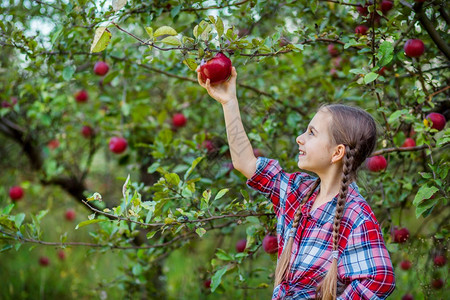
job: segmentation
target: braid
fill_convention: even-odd
[[[357,154],[357,148],[351,149],[348,145],[345,148],[345,155],[343,159],[343,174],[336,208],[336,212],[333,224],[333,231],[332,264],[330,269],[322,281],[317,288],[317,293],[318,299],[328,300],[331,299],[336,299],[337,279],[337,262],[339,234],[340,223],[343,215],[348,191],[348,187],[353,178],[354,170],[354,159]]]
[[[278,261],[275,273],[275,287],[280,284],[289,272],[290,258],[295,234],[297,230],[302,213],[301,210],[303,206],[311,196],[319,184],[321,179],[317,179],[308,192],[303,198],[300,203],[300,204],[295,213],[291,229],[281,255]]]

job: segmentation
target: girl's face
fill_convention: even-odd
[[[324,174],[332,164],[332,156],[335,146],[331,134],[329,130],[332,119],[331,115],[329,112],[321,110],[317,112],[313,119],[310,122],[306,131],[295,139],[299,146],[298,167],[301,169],[313,172],[320,176],[320,174]]]

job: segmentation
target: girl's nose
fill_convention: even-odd
[[[301,135],[297,137],[296,140],[297,144],[304,144],[304,142],[302,136],[303,135]]]

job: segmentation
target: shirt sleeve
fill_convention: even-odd
[[[276,211],[279,209],[280,199],[281,179],[283,171],[278,161],[276,160],[270,159],[263,157],[258,157],[257,161],[255,174],[251,178],[247,180],[247,185],[253,189],[258,191],[271,200],[274,205]]]
[[[395,288],[395,279],[394,272],[389,254],[385,246],[381,231],[378,224],[370,220],[365,220],[362,224],[355,228],[351,233],[348,239],[347,246],[342,254],[342,266],[340,263],[339,274],[345,273],[342,277],[344,282],[350,282],[344,291],[338,298],[342,300],[369,299],[373,300],[380,299],[385,299],[392,293]]]

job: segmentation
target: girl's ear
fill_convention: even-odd
[[[340,144],[335,147],[332,155],[331,162],[332,164],[342,160],[345,154],[345,146],[342,144]]]

